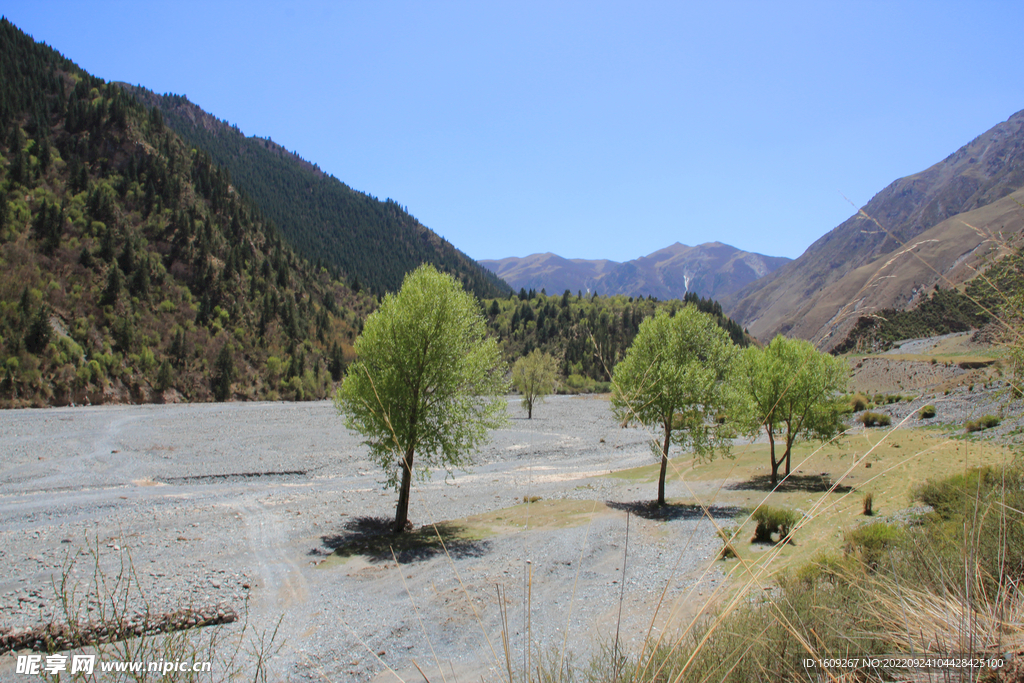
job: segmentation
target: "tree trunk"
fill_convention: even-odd
[[[532,400],[528,400],[527,404],[528,408],[528,419],[532,419],[532,412],[533,402]]]
[[[658,505],[663,507],[666,503],[665,494],[665,480],[666,480],[668,453],[672,428],[671,420],[665,424],[665,437],[662,452],[658,493]]]
[[[777,485],[778,477],[778,469],[781,464],[782,460],[776,461],[775,454],[775,445],[774,436],[771,431],[766,429],[770,444],[771,472],[771,485],[773,489]]]
[[[394,533],[402,533],[406,530],[406,526],[408,521],[408,512],[411,487],[412,471],[414,452],[413,447],[409,446],[403,459],[403,466],[402,479],[393,530]]]

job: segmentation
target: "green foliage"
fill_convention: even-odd
[[[613,368],[622,358],[636,335],[643,320],[662,310],[672,315],[688,303],[713,316],[737,344],[746,345],[750,341],[739,325],[722,314],[720,303],[689,294],[683,302],[676,300],[661,302],[656,300],[621,296],[604,296],[576,297],[567,292],[557,297],[523,289],[520,297],[483,301],[482,305],[487,314],[488,328],[499,340],[506,358],[512,362],[538,348],[556,358],[559,372],[566,380],[565,386],[574,391],[600,391],[596,384],[610,381]],[[567,379],[578,374],[581,379],[573,383]]]
[[[48,47],[33,41],[5,20],[0,20],[0,155],[7,170],[0,185],[0,204],[7,222],[0,229],[0,258],[6,273],[0,284],[0,357],[16,357],[26,371],[14,374],[0,395],[0,406],[17,406],[132,398],[174,386],[185,400],[209,400],[224,387],[215,359],[221,343],[212,343],[220,330],[231,330],[236,392],[253,397],[271,390],[257,371],[272,354],[292,362],[299,353],[308,367],[327,367],[329,353],[348,354],[360,322],[374,304],[297,256],[259,210],[232,189],[227,172],[215,165],[207,152],[188,146],[120,88],[89,75]],[[329,396],[328,374],[300,380],[303,399]],[[83,366],[83,356],[98,363]]]
[[[919,414],[919,419],[930,419],[935,417],[937,413],[935,406],[931,404],[927,404],[920,409]]]
[[[231,395],[231,385],[234,380],[236,372],[232,352],[229,344],[224,344],[221,348],[216,358],[212,386],[213,393],[216,400],[221,402],[227,400]]]
[[[543,397],[554,390],[557,372],[557,365],[554,358],[538,349],[534,349],[530,354],[517,360],[512,369],[512,385],[523,395],[522,406],[528,410],[528,418],[532,420],[532,411],[535,403],[543,401]]]
[[[763,505],[756,509],[752,516],[756,524],[753,542],[758,543],[780,543],[786,540],[795,524],[799,521],[800,515],[794,511],[786,508]]]
[[[259,211],[279,227],[283,236],[303,256],[326,267],[336,277],[346,276],[352,283],[352,290],[367,289],[377,294],[398,289],[405,275],[422,263],[430,263],[459,280],[467,290],[479,297],[498,297],[510,291],[508,285],[421,224],[398,203],[390,199],[383,201],[351,188],[268,139],[245,137],[236,127],[217,121],[180,95],[157,95],[141,88],[128,87],[135,96],[161,112],[164,123],[176,132],[189,146],[204,150],[213,162],[227,171],[234,187],[251,199]]]
[[[851,397],[850,402],[853,412],[859,412],[868,408],[869,404],[868,398],[862,393],[858,392]]]
[[[970,560],[978,565],[974,571],[976,578],[984,587],[985,600],[994,600],[1010,581],[1014,584],[1024,579],[1024,524],[1020,511],[1024,509],[1024,474],[1019,467],[999,468],[986,467],[972,469],[965,473],[921,485],[915,492],[915,499],[933,507],[926,524],[913,531],[914,544],[902,544],[898,558],[918,582],[927,582],[941,586],[964,575],[964,548],[971,548]],[[960,572],[950,570],[959,563]]]
[[[789,476],[792,446],[798,439],[813,438],[823,442],[832,439],[842,430],[842,401],[837,398],[848,382],[849,368],[845,361],[817,351],[811,343],[803,340],[791,340],[779,335],[766,348],[747,347],[741,356],[737,375],[737,389],[742,397],[735,420],[745,433],[752,435],[764,430],[770,442],[771,484],[777,485],[779,467],[785,462],[785,475]],[[777,437],[783,441],[784,451],[777,459],[775,445]]]
[[[471,462],[471,454],[487,437],[487,431],[498,427],[506,421],[505,402],[498,397],[507,393],[504,367],[496,341],[487,337],[478,302],[453,278],[425,264],[407,276],[399,293],[386,295],[378,309],[367,320],[355,345],[357,360],[349,368],[334,401],[347,426],[365,436],[371,458],[384,469],[388,484],[400,490],[394,531],[405,531],[413,468],[425,476],[431,467],[466,468]]]
[[[995,427],[999,425],[1001,421],[997,416],[991,415],[986,415],[982,417],[965,422],[965,430],[968,432],[976,432]]]
[[[890,524],[878,522],[873,523],[858,527],[845,535],[844,546],[845,552],[858,558],[862,564],[872,570],[876,569],[880,560],[889,549],[896,545],[901,536],[900,529]]]
[[[728,431],[714,419],[719,413],[729,413],[732,403],[728,389],[738,348],[710,315],[700,312],[694,305],[686,305],[673,316],[664,311],[644,320],[624,359],[615,366],[613,383],[612,406],[619,421],[635,421],[647,426],[658,426],[665,433],[660,454],[661,460],[657,503],[665,504],[664,488],[670,442],[692,451],[697,459],[712,458],[716,450],[728,450]]]
[[[885,426],[889,426],[891,423],[891,417],[885,413],[864,412],[860,418],[861,423],[866,427]]]
[[[912,310],[902,311],[884,309],[870,316],[861,317],[843,342],[834,349],[835,354],[856,350],[887,350],[895,342],[906,339],[927,337],[979,328],[996,319],[1008,319],[1007,311],[1018,312],[1022,309],[1008,295],[1024,290],[1024,256],[1017,252],[997,262],[983,276],[971,280],[963,290],[936,288],[929,297]]]
[[[165,359],[161,364],[158,373],[155,388],[159,391],[163,391],[172,386],[174,377],[171,363]]]

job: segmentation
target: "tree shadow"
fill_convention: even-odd
[[[660,521],[689,520],[697,520],[708,517],[701,506],[694,504],[668,503],[664,505],[658,505],[656,501],[637,501],[629,502],[608,501],[604,503],[610,508],[629,512],[634,515],[650,520]],[[706,510],[716,519],[735,517],[744,512],[742,508],[734,506],[709,505]]]
[[[404,564],[426,560],[446,552],[451,558],[480,557],[489,552],[491,541],[473,538],[467,526],[454,522],[445,522],[428,525],[399,534],[392,533],[393,520],[382,517],[361,516],[350,519],[343,524],[340,532],[321,536],[323,547],[331,554],[346,558],[358,555],[366,557],[371,562],[393,561],[392,550],[399,562]],[[323,550],[316,548],[310,554],[323,554]]]
[[[729,490],[744,490],[762,491],[823,493],[833,490],[837,493],[846,493],[854,490],[850,486],[843,484],[835,485],[834,490],[832,478],[828,474],[808,475],[792,474],[788,477],[779,481],[776,486],[772,487],[770,475],[765,474],[761,475],[755,475],[744,481],[729,483],[725,488]]]

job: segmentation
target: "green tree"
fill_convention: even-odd
[[[730,408],[731,398],[728,385],[737,349],[727,334],[710,315],[699,312],[695,306],[686,305],[673,316],[663,311],[641,323],[637,335],[622,361],[614,369],[612,403],[616,416],[623,421],[636,421],[643,425],[660,427],[663,433],[660,455],[661,464],[658,491],[658,505],[665,505],[665,482],[670,444],[674,442],[682,448],[691,450],[697,459],[710,459],[716,450],[727,450],[729,430],[715,419]]]
[[[826,441],[836,436],[842,429],[839,393],[845,391],[850,369],[845,360],[818,351],[806,340],[788,339],[779,334],[766,348],[747,347],[741,358],[736,381],[743,399],[738,420],[748,434],[754,435],[763,428],[769,439],[771,464],[771,486],[777,485],[779,467],[785,462],[785,477],[791,473],[791,448],[798,439],[811,438]],[[784,453],[776,459],[776,439],[784,442]]]
[[[224,344],[217,356],[214,366],[214,374],[212,380],[212,388],[215,399],[219,402],[226,401],[231,395],[231,386],[235,378],[236,372],[232,351],[229,344]]]
[[[497,342],[486,336],[484,320],[477,302],[454,278],[425,264],[406,276],[399,294],[387,294],[377,310],[368,318],[355,344],[357,360],[350,366],[334,400],[348,427],[365,436],[371,458],[385,470],[388,485],[399,489],[394,529],[397,534],[406,530],[414,456],[419,453],[418,474],[424,478],[433,466],[464,469],[471,463],[472,452],[487,439],[487,431],[506,422],[505,402],[499,398],[508,388]]]
[[[512,367],[512,383],[523,396],[522,405],[528,412],[528,419],[532,419],[532,410],[535,403],[542,402],[544,396],[551,393],[554,389],[557,372],[557,362],[550,354],[543,352],[539,349],[534,349],[531,353],[518,359]]]

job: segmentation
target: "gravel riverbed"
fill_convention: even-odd
[[[237,635],[246,621],[250,634],[278,628],[278,652],[270,664],[273,680],[365,681],[393,668],[403,679],[418,678],[414,661],[431,677],[439,665],[459,677],[496,678],[505,665],[501,631],[506,631],[514,663],[522,668],[527,635],[546,656],[566,642],[579,660],[614,637],[622,597],[621,639],[628,645],[641,643],[651,625],[652,607],[666,590],[666,606],[700,604],[706,591],[723,579],[712,562],[721,546],[711,523],[700,512],[660,522],[633,514],[626,548],[626,510],[655,496],[654,484],[604,476],[610,471],[655,462],[645,432],[619,426],[602,398],[558,396],[538,406],[531,421],[510,398],[511,423],[477,454],[472,472],[446,477],[443,471],[414,484],[410,516],[417,526],[505,510],[535,496],[544,501],[594,501],[602,512],[526,528],[511,527],[451,545],[448,552],[400,552],[398,564],[389,557],[333,557],[333,547],[394,514],[395,492],[382,488],[383,473],[370,462],[358,436],[345,429],[330,403],[245,403],[17,410],[0,412],[0,628],[27,628],[61,617],[54,586],[64,574],[86,586],[96,565],[109,577],[130,565],[140,590],[138,610],[169,611],[188,606],[221,605],[246,616],[234,624],[212,627]],[[0,655],[0,680],[26,680],[14,672],[13,654]],[[726,522],[735,510],[712,510]],[[88,553],[68,570],[69,558]],[[504,624],[498,593],[505,597]]]

